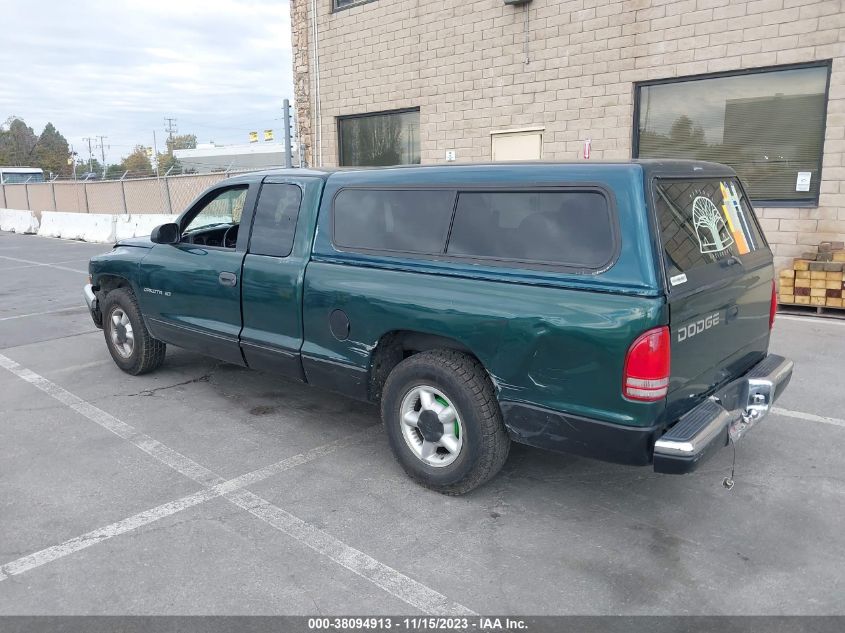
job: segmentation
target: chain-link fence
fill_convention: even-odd
[[[219,172],[204,174],[191,174],[156,177],[94,181],[63,181],[59,180],[43,183],[0,185],[0,208],[37,211],[54,211],[88,213],[130,214],[178,214],[206,189],[216,183],[236,173],[245,173],[250,170],[235,172]]]

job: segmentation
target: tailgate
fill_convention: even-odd
[[[769,342],[773,271],[771,253],[762,235],[752,209],[735,178],[702,177],[698,178],[658,178],[653,181],[653,195],[666,273],[671,333],[671,374],[666,411],[670,420],[680,416],[720,385],[740,376],[765,356]]]

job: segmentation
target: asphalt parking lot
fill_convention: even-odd
[[[445,497],[412,484],[391,457],[375,408],[265,374],[245,370],[170,347],[162,370],[136,379],[116,369],[80,295],[89,257],[108,247],[0,232],[0,614],[418,614],[422,613],[545,614],[845,614],[845,425],[843,409],[845,322],[779,316],[771,350],[795,359],[796,374],[777,411],[744,438],[737,450],[736,485],[730,492],[721,485],[731,466],[731,450],[724,450],[693,475],[676,477],[514,446],[503,472],[491,483],[463,498]]]

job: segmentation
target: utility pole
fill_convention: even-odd
[[[91,137],[85,137],[81,140],[88,142],[89,158],[89,168],[88,172],[91,173],[93,169],[93,158],[92,143],[95,139]]]
[[[292,155],[291,130],[290,103],[288,99],[284,99],[283,104],[284,139],[285,163],[285,167],[289,169],[292,167]]]
[[[155,162],[155,166],[156,176],[158,179],[159,175],[158,157],[157,144],[155,130],[153,130],[153,149],[154,153],[153,156]]]
[[[106,169],[105,150],[105,146],[103,141],[108,138],[107,136],[99,135],[96,137],[99,141],[99,146],[101,150],[102,165],[103,171],[103,179],[106,175]]]
[[[168,132],[169,138],[169,149],[172,153],[173,147],[173,136],[178,130],[176,124],[176,118],[168,117],[164,117],[165,125],[165,131]]]

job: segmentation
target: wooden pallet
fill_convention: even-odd
[[[778,313],[807,316],[819,316],[819,317],[845,320],[845,308],[841,308],[825,306],[817,306],[802,304],[795,304],[778,302]]]

